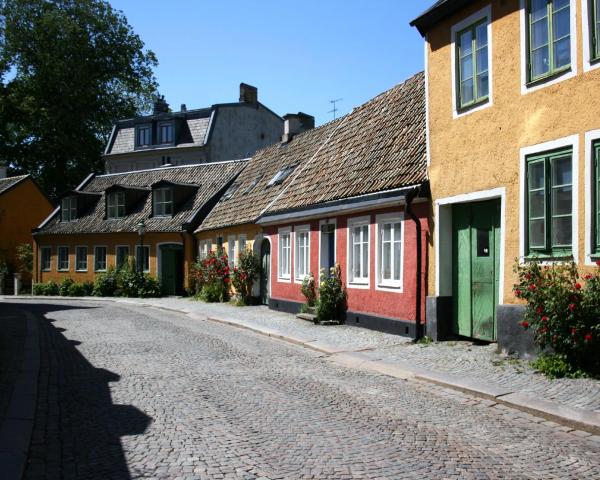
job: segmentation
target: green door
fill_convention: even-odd
[[[261,246],[261,266],[260,287],[261,303],[268,306],[269,300],[270,278],[270,243],[267,239],[263,239]]]
[[[453,332],[459,335],[487,341],[494,341],[496,337],[496,307],[498,303],[498,292],[500,237],[500,202],[495,200],[483,202],[460,204],[453,207],[453,285],[454,311]]]
[[[182,293],[183,287],[183,249],[181,245],[172,244],[174,245],[161,245],[161,286],[165,295],[178,295]]]

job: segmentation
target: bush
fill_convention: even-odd
[[[49,296],[58,296],[60,293],[60,289],[59,285],[55,282],[51,280],[45,284],[45,291],[44,295]]]
[[[209,303],[213,303],[222,302],[226,301],[226,295],[223,286],[216,282],[212,282],[204,285],[201,290],[199,294],[199,298],[204,301]]]
[[[222,302],[227,301],[229,297],[230,271],[228,263],[228,255],[219,248],[217,252],[210,250],[206,257],[198,260],[192,267],[191,280],[197,286],[199,299],[209,302]]]
[[[581,378],[587,375],[582,370],[576,369],[570,364],[566,356],[564,355],[542,353],[535,361],[531,362],[532,367],[552,379],[567,377],[568,378]]]
[[[97,275],[94,282],[92,295],[96,296],[103,297],[111,297],[117,295],[118,285],[118,271],[114,267],[110,267],[106,273],[102,273]]]
[[[86,296],[90,296],[93,294],[94,284],[94,283],[90,281],[86,281],[82,284],[83,292],[84,292],[83,295]]]
[[[527,302],[526,312],[521,325],[524,329],[533,329],[535,343],[541,350],[550,349],[556,356],[548,370],[557,374],[564,370],[559,364],[559,359],[569,365],[572,372],[583,370],[596,373],[600,372],[600,303],[600,276],[598,270],[580,280],[576,265],[572,263],[561,263],[548,266],[543,266],[536,261],[521,266],[517,265],[518,282],[514,286],[514,292],[517,297]],[[546,366],[550,361],[547,356],[537,364]]]
[[[25,244],[19,244],[16,249],[16,255],[18,264],[18,268],[21,273],[26,274],[24,273],[31,274],[33,271],[33,250],[31,244],[23,243]]]
[[[238,266],[234,267],[232,277],[232,284],[235,290],[240,297],[242,304],[249,305],[251,301],[253,284],[259,273],[260,264],[257,256],[249,249],[240,252],[238,258]]]
[[[306,303],[307,307],[314,307],[317,299],[317,295],[314,276],[312,272],[307,276],[305,277],[302,283],[301,290],[302,295],[306,298]]]
[[[346,293],[342,282],[340,265],[337,264],[330,269],[329,276],[323,268],[320,273],[319,296],[316,306],[316,313],[318,320],[340,320],[346,299]]]
[[[85,288],[83,284],[79,283],[72,283],[68,288],[68,296],[74,297],[78,297],[85,296],[86,294]]]
[[[59,295],[62,296],[69,296],[69,292],[71,287],[74,283],[74,281],[70,278],[64,278],[61,282],[59,288]]]

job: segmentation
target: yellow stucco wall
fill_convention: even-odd
[[[221,229],[200,232],[196,233],[197,244],[200,245],[202,241],[211,240],[212,250],[216,250],[217,246],[217,237],[223,237],[223,249],[229,254],[230,250],[229,245],[229,237],[235,236],[236,240],[236,256],[239,252],[239,239],[240,235],[246,235],[246,248],[254,248],[254,241],[256,237],[262,233],[262,228],[254,224],[245,224]]]
[[[589,212],[585,208],[585,183],[591,181],[584,176],[585,132],[600,128],[600,97],[595,93],[600,85],[600,69],[584,73],[581,2],[577,1],[576,57],[572,59],[572,65],[576,65],[577,73],[574,77],[522,95],[521,53],[526,47],[521,41],[520,0],[496,0],[477,2],[439,24],[427,34],[426,53],[427,57],[430,159],[430,178],[433,201],[459,195],[502,187],[506,188],[504,270],[504,303],[515,303],[511,288],[514,281],[513,266],[520,252],[520,189],[520,149],[577,134],[578,156],[572,160],[578,164],[578,194],[577,199],[579,234],[573,240],[578,246],[577,262],[582,266],[585,262],[585,219]],[[492,5],[492,91],[493,103],[490,107],[453,119],[452,63],[451,29],[453,25],[490,4]],[[437,260],[433,243],[430,248],[429,295],[435,295]],[[434,228],[438,228],[438,218],[434,218]],[[440,243],[448,240],[440,233]]]

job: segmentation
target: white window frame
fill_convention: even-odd
[[[77,218],[77,197],[67,197],[61,200],[61,222],[74,222]],[[65,203],[68,203],[68,208],[65,208]],[[64,214],[68,212],[67,216]]]
[[[88,262],[88,256],[89,250],[88,246],[84,245],[78,245],[76,246],[75,247],[75,271],[78,272],[87,272],[89,267]],[[85,250],[85,268],[79,268],[79,258],[78,251],[80,248]]]
[[[119,268],[118,259],[118,249],[121,248],[127,248],[127,256],[125,260],[126,265],[127,264],[131,255],[131,249],[130,245],[116,245],[115,248],[115,255],[114,260],[115,264],[115,268]]]
[[[94,245],[93,249],[93,267],[95,272],[106,272],[108,268],[108,247],[105,245]],[[105,267],[102,269],[98,269],[96,265],[97,255],[97,249],[99,249],[100,248],[104,248],[105,250]]]
[[[125,192],[121,191],[113,191],[108,194],[106,200],[106,215],[107,219],[123,219],[126,215],[126,199]],[[120,207],[122,210],[122,215],[118,214]],[[112,208],[114,211],[114,215],[110,214]],[[110,203],[112,199],[114,202]],[[122,200],[122,202],[119,201]]]
[[[151,249],[150,245],[145,244],[141,245],[137,244],[135,247],[135,262],[136,270],[140,271],[139,270],[138,258],[139,258],[138,252],[140,248],[147,248],[148,250],[148,261],[147,263],[148,267],[147,269],[145,263],[143,267],[143,272],[146,273],[150,272],[150,257]]]
[[[238,237],[238,257],[241,252],[246,250],[248,246],[247,243],[247,235],[245,234],[239,234]]]
[[[172,187],[161,187],[156,189],[152,192],[153,212],[153,217],[172,217],[174,214],[174,192]],[[171,200],[165,200],[166,196],[166,192],[170,192]],[[159,205],[165,213],[157,213],[158,207]],[[163,198],[159,200],[158,197],[159,192],[163,193]],[[166,214],[166,211],[170,208],[171,212]]]
[[[50,246],[45,246],[40,248],[40,268],[42,272],[48,272],[52,270],[52,247]],[[48,268],[44,268],[44,251],[49,251],[49,264]]]
[[[199,245],[198,258],[201,259],[205,258],[208,256],[208,252],[212,249],[212,240],[210,239],[204,239],[199,241]]]
[[[302,283],[304,279],[310,275],[311,271],[310,267],[311,235],[310,225],[307,224],[294,227],[294,283]],[[306,257],[306,261],[305,265],[307,270],[305,274],[301,276],[299,261],[300,257],[299,252],[300,245],[299,244],[299,239],[303,234],[307,234]]]
[[[228,235],[227,246],[228,261],[230,268],[232,268],[237,265],[237,253],[238,255],[237,248],[237,239],[235,235]]]
[[[593,183],[594,179],[594,151],[593,144],[600,140],[600,129],[596,130],[585,132],[585,169],[584,173],[585,183],[585,251],[585,257],[584,264],[587,266],[595,266],[600,254],[593,254],[593,245],[595,234],[593,227],[594,223],[593,217],[595,208],[594,206],[595,202],[594,194],[595,190]]]
[[[348,219],[347,236],[347,282],[348,288],[368,289],[370,286],[371,274],[370,276],[371,258],[371,220],[370,216],[363,216]],[[365,277],[354,278],[353,273],[353,252],[354,248],[352,231],[354,228],[361,226],[368,226],[367,233],[368,237],[367,246],[368,251],[366,268],[367,276]]]
[[[594,4],[590,5],[591,1],[589,0],[581,0],[582,7],[583,49],[583,68],[584,72],[588,72],[600,68],[600,61],[592,61],[592,54],[591,45],[592,35],[591,28],[593,28],[592,21],[594,17],[594,13],[590,8],[591,6],[593,10]]]
[[[66,246],[62,245],[64,246],[58,246],[57,249],[57,271],[61,272],[65,272],[70,271],[70,246]],[[61,249],[66,249],[67,253],[67,267],[65,268],[60,268],[61,263],[60,260],[60,253]]]
[[[579,211],[578,207],[579,203],[579,135],[573,135],[571,136],[523,148],[520,149],[520,199],[519,203],[520,219],[519,246],[519,261],[522,265],[529,259],[526,255],[526,238],[527,220],[526,216],[527,188],[527,161],[528,157],[563,148],[572,148],[572,220],[572,252],[573,260],[577,265],[579,262]],[[549,260],[542,262],[550,264],[559,261],[565,260]]]
[[[318,241],[319,255],[318,263],[319,269],[319,273],[322,266],[322,235],[321,230],[323,225],[334,225],[334,266],[337,262],[337,218],[331,219],[319,220],[319,233],[318,231],[319,237]]]
[[[404,212],[376,215],[376,250],[375,254],[376,270],[376,290],[388,290],[400,293],[403,291],[403,276],[405,249],[404,245],[405,237]],[[382,226],[389,223],[400,223],[401,227],[400,236],[400,271],[399,280],[386,280],[382,279],[382,249],[383,245],[382,234]],[[394,230],[394,238],[392,244],[391,254],[392,270],[392,278],[394,275],[393,269],[394,263],[394,252],[393,245],[396,233]]]
[[[492,11],[491,4],[485,5],[485,7],[451,27],[451,64],[452,86],[452,96],[453,118],[455,119],[493,106],[493,90],[492,39]],[[478,105],[469,108],[461,109],[457,102],[458,95],[457,88],[457,60],[456,55],[457,47],[456,43],[458,33],[464,30],[473,24],[481,22],[482,20],[486,21],[488,40],[488,79],[489,85],[488,100]]]
[[[284,227],[278,229],[278,243],[277,266],[277,271],[278,279],[283,282],[290,283],[292,278],[293,252],[293,236],[291,227]],[[285,273],[282,273],[282,244],[281,240],[283,235],[289,235],[289,248],[287,249],[289,252],[289,259],[288,263],[289,267],[289,272]]]
[[[521,68],[521,94],[524,95],[561,82],[571,78],[577,75],[577,65],[578,61],[577,50],[577,45],[578,41],[577,34],[577,0],[570,0],[570,25],[571,47],[571,67],[563,73],[546,81],[540,80],[528,86],[528,59],[529,51],[527,33],[529,28],[527,10],[527,0],[520,0],[520,46]]]

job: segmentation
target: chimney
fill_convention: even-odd
[[[180,111],[182,112],[186,112],[187,110],[186,104],[181,104]]]
[[[0,162],[0,179],[8,178],[7,177],[7,166],[6,166],[5,162],[1,161]]]
[[[293,114],[286,114],[284,117],[284,133],[282,138],[282,142],[286,143],[292,140],[293,137],[298,134],[314,128],[315,124],[315,120],[313,116],[300,112]]]
[[[153,113],[154,115],[162,113],[168,113],[169,111],[169,106],[167,102],[165,101],[164,96],[159,95],[156,99],[153,104]]]
[[[257,88],[253,86],[244,83],[240,83],[240,96],[239,101],[245,103],[256,105],[258,103],[258,99]]]

